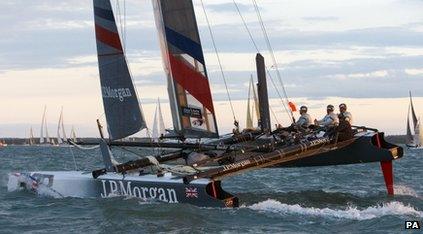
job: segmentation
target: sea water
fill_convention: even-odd
[[[116,197],[107,199],[55,198],[47,193],[34,194],[27,192],[7,192],[7,174],[15,171],[60,170],[85,170],[102,167],[98,150],[82,151],[72,148],[11,146],[0,149],[0,233],[141,233],[162,232],[185,233],[259,233],[263,232],[278,233],[284,232],[319,233],[338,232],[361,233],[396,233],[405,231],[405,221],[410,220],[423,221],[423,151],[414,151],[406,150],[403,158],[394,162],[395,186],[396,196],[388,197],[379,163],[341,166],[302,168],[274,168],[253,171],[226,179],[223,184],[225,190],[239,197],[241,206],[237,209],[197,207],[185,204],[166,204],[155,202],[146,202],[131,198]],[[116,156],[122,161],[130,158],[127,151],[115,151]],[[143,150],[137,150],[137,154],[152,154]],[[73,155],[77,161],[74,165]]]

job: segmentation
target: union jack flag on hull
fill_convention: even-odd
[[[197,188],[185,188],[186,197],[189,198],[198,198],[198,193]]]

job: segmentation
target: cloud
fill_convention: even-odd
[[[329,16],[325,17],[303,17],[302,19],[306,21],[333,21],[339,20],[339,17],[332,17]]]

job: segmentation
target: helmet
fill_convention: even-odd
[[[334,106],[332,105],[328,105],[327,108],[328,111],[334,111]]]
[[[346,111],[347,107],[345,103],[341,103],[339,106],[340,109],[345,109]]]
[[[300,111],[304,111],[307,112],[308,110],[309,109],[305,106],[301,106],[300,109]]]

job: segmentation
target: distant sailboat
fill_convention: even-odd
[[[42,118],[40,134],[40,144],[51,144],[51,140],[48,133],[48,129],[46,117],[46,112],[47,108],[45,105]]]
[[[77,142],[76,132],[75,131],[74,127],[73,125],[71,131],[70,136],[73,142]]]
[[[160,99],[158,98],[157,104],[154,116],[152,134],[152,138],[154,139],[158,139],[163,135],[166,133],[165,125],[164,124],[163,117],[161,109]]]
[[[31,126],[29,133],[28,145],[34,145],[35,143],[33,129]]]
[[[419,118],[417,118],[413,104],[411,92],[410,93],[410,102],[408,110],[407,121],[407,126],[406,145],[410,148],[420,148],[422,147],[423,137],[423,131],[421,131],[421,123]],[[412,125],[411,127],[410,120],[410,113],[411,115]]]
[[[63,108],[62,106],[60,114],[59,119],[57,130],[57,141],[59,145],[62,144],[67,143],[67,139],[65,130],[64,126],[63,113]]]

